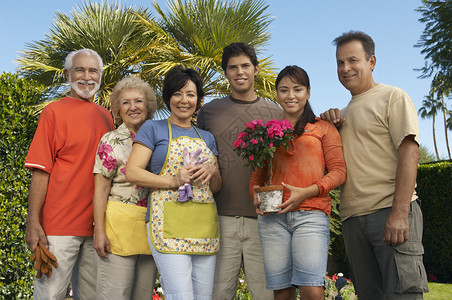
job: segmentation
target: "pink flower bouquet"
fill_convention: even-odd
[[[272,159],[277,148],[282,147],[287,148],[291,139],[294,137],[293,132],[293,128],[288,120],[281,120],[274,119],[264,123],[259,119],[251,122],[247,123],[244,131],[239,133],[236,140],[233,143],[233,147],[237,154],[247,161],[246,166],[250,166],[254,169],[258,169],[264,167],[266,163]]]

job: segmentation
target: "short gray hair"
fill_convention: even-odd
[[[134,76],[130,76],[123,79],[116,84],[112,92],[110,97],[111,111],[116,125],[119,125],[123,123],[123,121],[119,113],[120,107],[120,95],[122,91],[129,90],[138,90],[144,93],[146,103],[147,111],[147,119],[152,119],[157,108],[156,98],[155,94],[153,90],[149,84],[143,80]]]
[[[65,60],[65,64],[64,66],[65,70],[70,71],[72,67],[73,61],[73,57],[79,54],[91,55],[95,57],[98,61],[100,74],[104,73],[103,72],[103,63],[102,59],[99,54],[95,51],[91,49],[85,48],[86,49],[82,49],[70,52],[66,57]]]

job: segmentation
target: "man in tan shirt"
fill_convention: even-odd
[[[426,275],[422,260],[423,249],[422,242],[422,215],[415,190],[419,149],[419,132],[416,110],[409,96],[399,88],[375,83],[372,73],[376,65],[375,46],[371,37],[362,32],[351,31],[335,38],[338,77],[341,84],[351,93],[352,98],[344,110],[331,109],[320,116],[337,126],[343,143],[345,160],[347,165],[347,181],[341,188],[341,214],[343,235],[350,264],[355,288],[360,299],[423,299],[423,293],[428,291]]]

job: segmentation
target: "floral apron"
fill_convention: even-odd
[[[173,189],[152,189],[150,196],[151,221],[150,228],[150,233],[152,244],[159,252],[168,253],[191,254],[216,254],[219,250],[219,225],[216,205],[209,184],[192,183],[193,191],[193,199],[186,202],[178,202],[179,193],[177,188]],[[171,125],[168,119],[169,141],[168,150],[164,164],[159,175],[168,176],[176,176],[177,172],[183,165],[183,150],[185,146],[191,152],[201,147],[202,151],[200,158],[207,158],[209,163],[215,163],[215,157],[212,152],[201,138],[198,131],[193,127],[198,134],[199,138],[193,138],[182,136],[173,139]]]

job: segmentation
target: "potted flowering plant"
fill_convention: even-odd
[[[233,150],[246,161],[245,166],[251,166],[254,170],[262,168],[267,164],[269,169],[269,184],[264,187],[259,187],[256,191],[258,194],[258,198],[262,203],[260,207],[261,211],[266,212],[280,211],[276,207],[282,203],[282,193],[283,187],[280,185],[272,185],[272,159],[277,148],[282,147],[287,148],[293,137],[293,128],[289,121],[273,119],[265,123],[259,119],[245,124],[245,130],[239,133],[236,140],[233,143]]]

